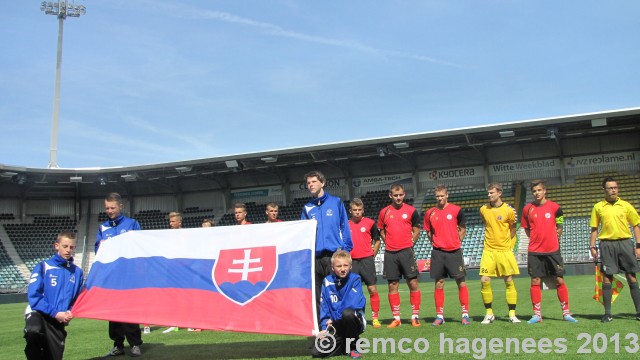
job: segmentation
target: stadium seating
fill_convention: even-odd
[[[0,290],[5,289],[14,289],[25,286],[27,282],[20,273],[18,268],[10,258],[1,240],[0,241]]]
[[[51,256],[54,252],[53,245],[58,234],[62,231],[67,230],[77,232],[76,221],[67,216],[36,216],[32,223],[20,224],[3,224],[5,230],[12,242],[18,254],[25,264],[31,270],[39,262]]]

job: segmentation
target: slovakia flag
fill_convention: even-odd
[[[313,265],[316,222],[312,220],[266,224],[189,229],[132,231],[104,241],[101,245],[86,282],[86,286],[73,307],[75,317],[89,318],[122,322],[233,331],[310,336],[317,332],[313,283]]]

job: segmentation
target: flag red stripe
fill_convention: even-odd
[[[151,288],[127,290],[113,290],[94,287],[89,290],[83,291],[72,311],[75,317],[145,324],[186,327],[214,330],[228,330],[246,332],[310,336],[313,332],[315,319],[309,310],[312,305],[312,294],[310,289],[279,289],[267,291],[246,305],[241,306],[229,300],[220,293],[195,289]]]

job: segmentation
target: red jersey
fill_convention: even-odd
[[[544,204],[538,205],[531,203],[525,206],[522,217],[521,226],[530,231],[528,252],[532,253],[553,253],[559,251],[559,240],[557,234],[557,225],[563,224],[563,215],[562,210],[558,204],[548,199]]]
[[[372,256],[374,256],[372,245],[372,240],[378,241],[379,237],[379,232],[373,219],[363,217],[358,223],[356,223],[349,219],[349,227],[350,227],[353,244],[353,248],[350,253],[353,259],[360,259]]]
[[[385,231],[385,240],[386,250],[393,251],[398,251],[407,248],[413,247],[413,237],[412,232],[414,227],[419,228],[419,216],[416,210],[413,206],[403,203],[399,210],[390,205],[382,209],[378,218],[378,228]]]
[[[461,242],[458,233],[458,227],[459,225],[464,227],[465,223],[464,213],[460,207],[454,204],[448,203],[443,210],[433,207],[426,212],[424,220],[424,230],[430,233],[430,237],[433,244],[433,247],[445,251],[454,251],[461,248]]]

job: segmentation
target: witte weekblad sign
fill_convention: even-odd
[[[547,159],[543,160],[536,160],[519,162],[515,162],[496,164],[489,165],[489,175],[502,175],[514,173],[518,173],[532,171],[537,171],[558,170],[562,167],[559,165],[561,164],[560,159]]]
[[[634,151],[630,152],[624,152],[603,154],[599,154],[583,156],[568,157],[564,159],[565,167],[568,168],[575,168],[599,166],[607,166],[612,165],[638,163],[640,160],[640,151]]]

